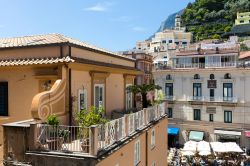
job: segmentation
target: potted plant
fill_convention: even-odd
[[[81,141],[81,146],[83,151],[85,152],[89,152],[89,127],[93,125],[102,124],[106,123],[108,121],[104,118],[103,117],[104,109],[100,107],[98,108],[92,106],[89,111],[85,108],[81,110],[76,112],[75,119],[78,123],[80,126],[78,133],[78,137],[80,137]]]
[[[70,130],[60,129],[58,125],[59,125],[59,121],[56,115],[50,115],[47,120],[48,128],[48,136],[46,141],[50,150],[61,150],[63,142],[67,139],[70,132],[68,131]]]

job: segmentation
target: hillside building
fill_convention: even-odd
[[[152,73],[153,61],[153,57],[150,55],[145,53],[145,52],[137,50],[134,50],[130,51],[126,51],[122,52],[123,55],[128,57],[136,59],[136,69],[140,70],[142,74],[137,75],[135,79],[135,84],[138,85],[148,84],[152,83]]]
[[[237,15],[237,17],[235,21],[235,25],[237,25],[250,24],[250,12],[244,12],[242,13],[238,12]]]
[[[174,49],[185,47],[189,45],[192,41],[192,33],[188,32],[185,32],[186,27],[182,27],[181,22],[181,18],[178,14],[175,19],[175,27],[172,29],[166,29],[160,32],[155,33],[155,35],[150,39],[152,40],[148,40],[141,42],[137,42],[136,45],[136,49],[144,51],[148,53],[162,52],[166,52],[169,50],[176,50]]]

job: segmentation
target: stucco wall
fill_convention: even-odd
[[[124,107],[124,95],[125,91],[124,86],[124,79],[122,74],[110,74],[106,81],[106,92],[107,98],[106,105],[107,103],[106,110],[107,108],[106,114],[109,115],[110,115],[112,110],[117,109],[123,109]]]
[[[193,120],[193,108],[201,109],[201,121],[209,121],[209,113],[205,112],[208,106],[216,107],[216,113],[214,116],[214,121],[220,122],[224,122],[224,110],[232,111],[233,117],[233,123],[245,123],[250,124],[250,112],[248,111],[250,107],[250,93],[246,93],[250,91],[249,83],[250,85],[250,72],[247,70],[240,70],[236,69],[232,70],[208,70],[196,72],[195,70],[183,72],[173,72],[155,73],[154,75],[156,83],[162,87],[165,93],[165,83],[173,83],[173,94],[176,98],[177,102],[173,105],[173,113],[174,118],[180,118],[184,120]],[[189,102],[185,101],[187,97],[193,97],[193,83],[197,82],[202,84],[202,96],[209,97],[209,90],[207,87],[207,80],[209,80],[210,74],[214,74],[217,81],[217,87],[214,91],[215,93],[215,97],[223,98],[223,83],[233,83],[233,96],[239,101],[234,105],[229,105],[224,102],[215,104],[210,103],[201,105],[191,105]],[[226,80],[224,79],[224,75],[230,72],[232,79]],[[193,80],[194,74],[200,74],[201,80]],[[174,80],[166,80],[166,75],[171,74]]]
[[[45,57],[59,57],[60,55],[60,47],[58,46],[51,46],[47,47],[38,47],[26,48],[18,49],[20,48],[13,49],[15,48],[11,49],[1,50],[0,53],[0,59],[11,59],[20,58],[25,59],[23,58]]]
[[[139,140],[140,140],[140,148],[141,152],[140,159],[141,159],[138,165],[138,166],[142,166],[146,165],[150,166],[153,162],[157,163],[155,164],[161,166],[167,165],[167,124],[168,120],[165,118],[148,130],[144,131],[138,137],[134,139],[124,146],[99,162],[96,166],[116,166],[116,164],[120,166],[133,166],[134,164],[134,150],[135,142]],[[156,143],[155,147],[151,149],[151,129],[155,129],[156,134],[155,139],[156,139]],[[147,157],[146,156],[146,144],[148,144],[148,148]],[[148,135],[148,137],[145,136]]]
[[[78,48],[73,47],[71,48],[72,54],[71,52],[72,57],[76,57],[90,60],[94,61],[107,63],[121,65],[130,67],[134,67],[134,63],[133,61],[129,61],[124,59],[114,57],[102,54],[93,52],[86,50],[85,50]]]
[[[198,70],[177,70],[167,71],[158,72],[154,73],[155,83],[163,87],[163,91],[165,91],[165,82],[173,83],[173,94],[177,99],[168,103],[168,107],[173,108],[173,119],[172,117],[169,123],[175,127],[180,128],[179,140],[183,145],[184,141],[182,131],[187,130],[194,130],[203,131],[209,133],[207,141],[217,141],[214,132],[215,129],[242,131],[240,138],[240,144],[243,146],[249,146],[249,139],[246,139],[244,132],[250,130],[250,94],[248,93],[250,90],[250,73],[249,69],[244,69],[236,68],[228,69],[223,68],[221,69],[205,69],[197,71]],[[196,82],[202,83],[202,96],[209,97],[210,95],[209,89],[207,86],[207,82],[210,78],[209,79],[210,74],[214,74],[217,81],[217,86],[214,91],[215,93],[215,102],[191,102],[184,99],[193,95],[193,83]],[[234,102],[221,102],[216,101],[216,97],[223,98],[223,83],[233,83],[233,96],[239,101],[232,103]],[[232,111],[232,123],[224,123],[224,111]],[[217,112],[213,113],[214,122],[209,122],[209,114],[212,113],[207,111],[207,107],[215,107]],[[194,109],[200,109],[201,113],[201,121],[194,120]],[[232,79],[224,79],[224,75],[230,72]],[[193,80],[194,74],[199,74],[201,78],[200,80]],[[166,80],[166,75],[171,74],[174,80]],[[178,123],[181,121],[181,125]]]
[[[7,80],[8,84],[8,105],[9,109],[8,110],[9,116],[0,116],[0,125],[6,123],[17,121],[30,119],[31,117],[31,113],[30,111],[32,99],[33,99],[34,95],[38,93],[38,80],[33,77],[34,73],[33,73],[32,69],[22,68],[17,68],[19,69],[4,70],[0,70],[0,81],[6,82]],[[0,145],[2,142],[2,130],[0,130]]]
[[[167,130],[168,122],[167,118],[156,124],[156,125],[148,130],[148,165],[151,166],[153,163],[154,161],[157,166],[163,166],[167,165],[167,157],[168,141]],[[151,147],[151,136],[152,130],[155,130],[155,147]]]
[[[90,75],[88,71],[72,70],[71,76],[72,82],[72,87],[71,87],[73,99],[73,108],[72,110],[74,113],[79,110],[78,101],[79,99],[78,92],[81,88],[82,89],[86,90],[87,96],[87,108],[90,108],[91,104],[91,99],[92,101],[91,94],[91,79]]]
[[[106,115],[110,115],[112,110],[117,109],[123,109],[124,107],[124,79],[122,74],[109,74],[107,78],[106,79],[106,87],[105,91],[106,95],[105,101],[106,105]],[[78,91],[79,89],[83,89],[87,90],[87,101],[88,109],[91,105],[92,96],[91,91],[91,77],[89,73],[89,71],[73,70],[72,71],[72,94],[74,98],[74,100],[73,107],[74,105],[73,111],[79,110],[78,109]]]

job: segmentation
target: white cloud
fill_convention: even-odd
[[[98,3],[90,7],[85,8],[84,10],[87,11],[102,12],[108,11],[109,9],[113,4],[114,3],[109,2],[106,2],[102,3]]]
[[[145,32],[146,30],[146,28],[138,26],[134,26],[133,28],[132,26],[132,30],[136,32]]]

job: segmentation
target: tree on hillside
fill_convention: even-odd
[[[197,0],[193,3],[188,5],[184,11],[182,18],[183,24],[187,26],[187,31],[192,32],[193,32],[195,41],[200,40],[202,40],[208,38],[212,38],[214,34],[220,35],[226,32],[230,31],[234,23],[234,21],[236,17],[237,12],[243,12],[250,11],[250,0]],[[199,28],[202,26],[204,28]]]

